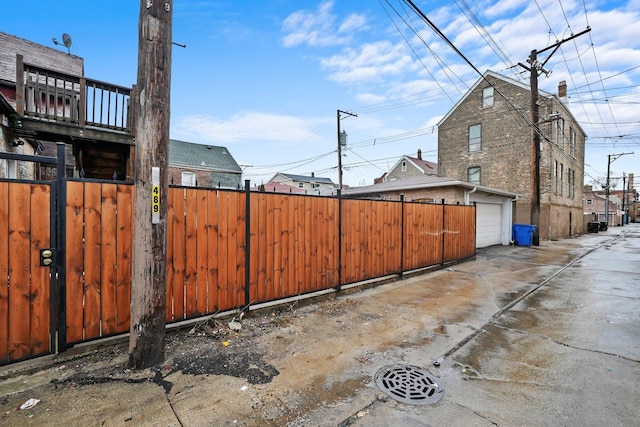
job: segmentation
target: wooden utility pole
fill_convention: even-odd
[[[337,109],[337,126],[338,148],[338,167],[339,185],[339,189],[342,190],[343,186],[342,182],[343,182],[342,154],[342,146],[346,146],[347,140],[346,141],[347,135],[343,130],[341,134],[340,121],[342,119],[341,115],[344,114],[347,116],[357,117],[357,114],[344,111]]]
[[[151,367],[164,361],[165,350],[166,262],[167,197],[168,189],[168,162],[172,29],[172,0],[140,0],[138,52],[138,69],[135,102],[135,197],[133,242],[130,337],[129,344],[129,366],[139,369]]]
[[[588,28],[577,34],[573,35],[539,51],[535,49],[531,51],[528,61],[530,65],[518,64],[530,72],[531,109],[532,131],[532,162],[531,173],[532,179],[530,203],[531,203],[531,224],[536,226],[534,231],[533,242],[534,245],[539,245],[540,211],[540,164],[541,156],[539,119],[538,90],[538,77],[540,73],[549,74],[543,68],[546,63],[562,44],[592,30]],[[549,50],[554,49],[542,63],[538,59],[538,54]]]

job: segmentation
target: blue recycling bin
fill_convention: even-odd
[[[531,246],[533,242],[533,237],[535,229],[535,225],[523,224],[513,224],[513,228],[512,235],[514,241],[517,246]]]

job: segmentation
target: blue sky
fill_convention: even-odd
[[[359,116],[342,118],[340,125],[349,135],[343,159],[345,185],[367,185],[395,164],[402,154],[415,155],[420,148],[425,159],[437,162],[437,123],[480,76],[399,0],[218,0],[173,0],[173,40],[188,47],[173,47],[171,106],[171,138],[193,142],[226,146],[244,169],[245,177],[256,183],[268,181],[276,171],[329,177],[337,183],[337,110],[351,111]],[[532,49],[541,49],[591,26],[591,32],[562,45],[545,66],[552,74],[540,77],[540,89],[555,93],[559,81],[567,80],[570,108],[588,135],[584,183],[605,179],[609,154],[636,152],[619,158],[611,164],[612,177],[634,172],[640,185],[640,24],[640,0],[619,1],[601,0],[506,0],[496,1],[474,0],[436,1],[413,0],[428,17],[481,72],[489,69],[526,82],[529,76],[513,64],[525,62]],[[127,86],[136,84],[139,1],[123,0],[93,2],[84,0],[0,0],[0,30],[56,49],[51,38],[60,40],[64,31],[73,37],[71,53],[84,58],[87,77]]]

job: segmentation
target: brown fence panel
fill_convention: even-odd
[[[184,280],[185,294],[185,317],[190,319],[206,313],[198,313],[197,306],[198,290],[197,285],[198,237],[196,233],[198,223],[203,221],[206,222],[207,216],[207,212],[198,211],[199,205],[196,203],[198,190],[192,188],[184,190],[185,204],[184,239],[185,237],[185,262],[184,266],[185,272]],[[201,239],[205,236],[199,236]]]
[[[8,239],[9,233],[9,183],[5,182],[0,182],[0,278],[0,361],[9,361],[9,330],[11,321],[9,307],[9,282],[8,278],[9,266],[9,243]]]
[[[445,211],[445,249],[444,262],[459,260],[473,256],[475,252],[476,214],[476,208],[473,206],[465,206],[449,205],[444,207]]]
[[[116,259],[117,271],[115,288],[116,292],[115,298],[116,304],[116,333],[128,332],[130,328],[131,275],[131,271],[133,224],[133,185],[117,185],[116,218]]]
[[[50,248],[50,232],[51,228],[50,207],[51,188],[48,184],[9,182],[0,182],[0,274],[0,352],[0,364],[47,353],[51,351],[51,328],[50,317],[51,283],[49,275],[49,267],[40,267],[40,249]]]
[[[342,283],[346,284],[399,272],[401,268],[400,262],[401,230],[401,204],[397,202],[342,199],[342,256]]]
[[[66,303],[67,343],[73,343],[129,331],[130,307],[132,235],[132,185],[126,184],[69,181],[67,187],[65,263],[66,261]]]
[[[417,203],[405,203],[405,227],[404,270],[410,270],[435,265],[442,263],[443,225],[443,211],[444,205]]]
[[[40,267],[40,249],[50,248],[51,219],[49,214],[51,202],[50,185],[31,185],[31,202],[30,206],[31,228],[31,256],[30,325],[30,355],[36,355],[48,353],[51,349],[50,341],[51,333],[51,290],[50,267]]]
[[[167,322],[178,321],[235,308],[244,304],[244,254],[245,236],[244,194],[232,191],[175,187],[170,187],[168,200],[167,261]]]
[[[101,240],[102,234],[100,193],[101,185],[94,183],[84,185],[84,244],[84,296],[83,319],[84,335],[85,339],[100,336],[101,316],[101,306],[102,288],[100,280],[102,267],[101,262]]]
[[[250,299],[252,304],[293,296],[331,287],[337,285],[337,200],[332,198],[257,192],[251,194],[251,276]]]
[[[84,289],[83,273],[84,267],[84,182],[67,182],[66,222],[66,246],[65,250],[66,276],[66,309],[67,339],[68,343],[78,342],[84,339],[84,315],[83,311]]]

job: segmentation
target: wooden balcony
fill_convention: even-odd
[[[129,88],[86,78],[62,73],[24,63],[22,55],[16,55],[16,108],[20,121],[20,127],[24,135],[53,140],[64,141],[80,140],[117,143],[133,145],[133,130],[135,126],[133,107],[135,87]]]

